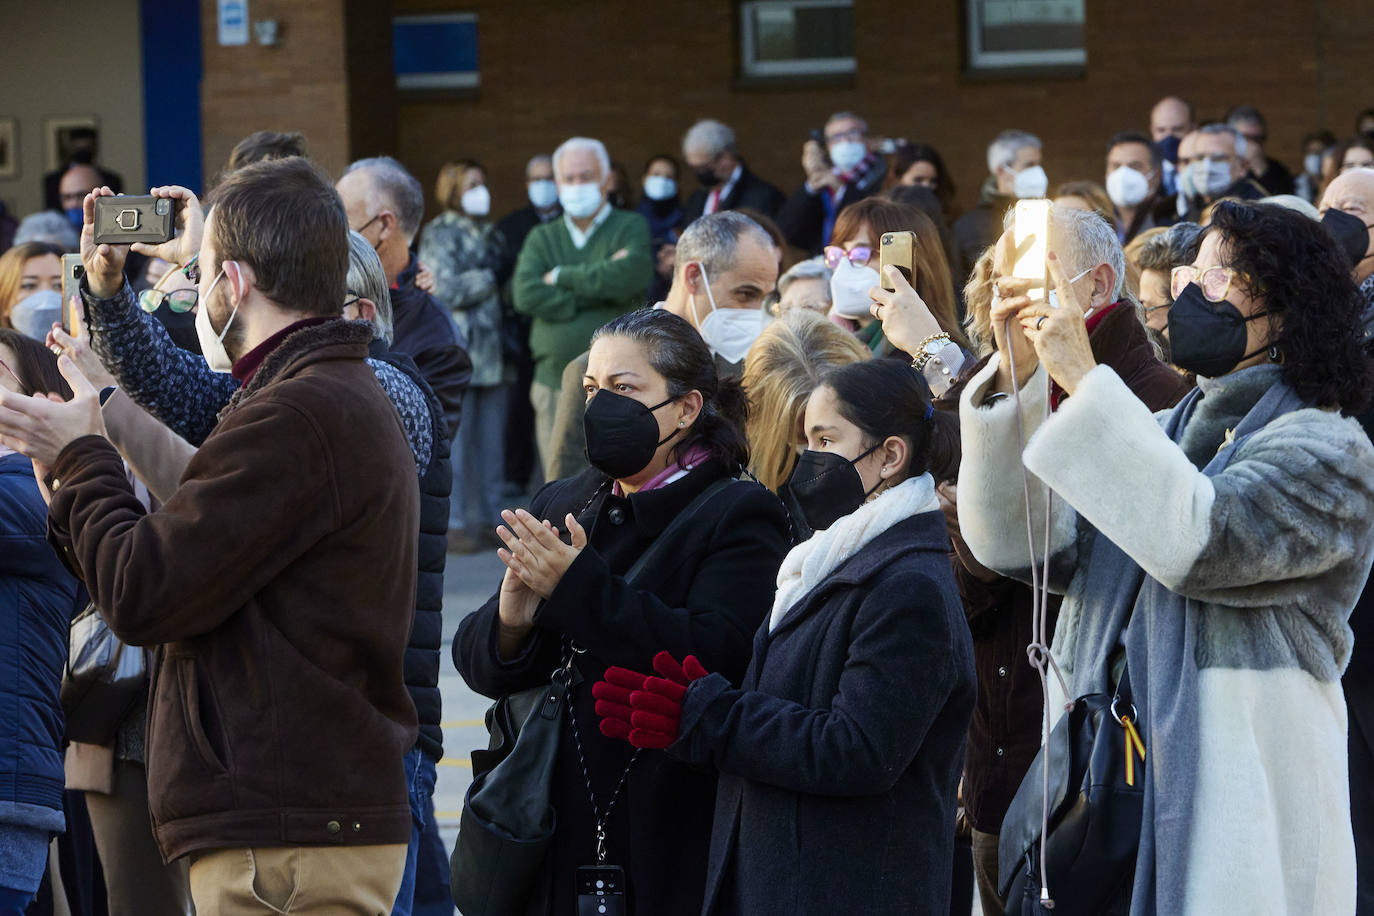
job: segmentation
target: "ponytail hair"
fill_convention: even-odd
[[[860,429],[866,438],[866,446],[876,445],[891,436],[899,436],[907,443],[910,453],[906,473],[907,479],[929,471],[937,483],[957,478],[960,451],[957,421],[946,412],[935,410],[923,379],[902,361],[888,359],[874,359],[834,368],[823,376],[821,383],[835,393],[838,410],[843,417]]]
[[[671,462],[699,447],[736,469],[748,467],[749,451],[745,430],[747,419],[747,399],[739,381],[720,381],[711,352],[699,333],[689,322],[667,311],[646,308],[627,313],[608,322],[594,333],[592,342],[608,336],[622,337],[635,341],[644,347],[649,363],[665,379],[669,397],[677,399],[696,389],[704,400],[700,414],[668,454]]]

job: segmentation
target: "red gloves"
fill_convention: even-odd
[[[600,729],[609,738],[624,740],[639,749],[664,749],[677,740],[683,699],[690,683],[709,674],[694,656],[688,655],[680,665],[667,651],[656,654],[652,666],[663,677],[653,677],[618,667],[607,668],[604,680],[593,685],[596,713],[601,718]]]

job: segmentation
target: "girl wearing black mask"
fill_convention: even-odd
[[[610,740],[598,731],[591,688],[610,664],[645,668],[659,649],[697,657],[736,684],[748,663],[751,637],[766,614],[779,564],[788,548],[787,516],[777,498],[757,483],[733,480],[749,459],[743,430],[744,396],[737,384],[720,382],[709,350],[691,324],[665,311],[640,310],[613,320],[594,334],[585,382],[588,397],[585,419],[589,471],[548,485],[534,497],[530,511],[505,512],[500,555],[508,569],[500,589],[483,608],[463,620],[453,647],[457,668],[474,690],[493,697],[545,683],[575,645],[577,673],[556,761],[552,800],[559,817],[545,883],[534,889],[524,913],[576,914],[576,869],[597,864],[598,826],[605,832],[605,864],[625,869],[629,913],[697,916],[701,909],[716,778],[655,752],[637,753],[623,742]],[[681,523],[628,582],[626,575],[680,515]]]
[[[755,637],[753,658],[741,690],[701,660],[663,651],[655,660],[656,677],[614,668],[594,689],[603,732],[642,748],[666,748],[672,758],[721,772],[704,912],[715,914],[820,914],[842,909],[862,914],[948,914],[957,783],[975,688],[972,645],[948,559],[950,547],[929,467],[950,457],[952,420],[933,411],[918,375],[896,361],[875,360],[832,369],[809,399],[805,420],[808,447],[788,483],[816,535],[794,548],[783,563],[769,619]]]

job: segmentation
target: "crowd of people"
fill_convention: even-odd
[[[261,131],[240,142],[211,188],[151,187],[176,215],[173,238],[163,243],[96,244],[94,209],[120,188],[83,135],[67,168],[44,179],[46,209],[0,231],[0,696],[11,724],[0,745],[0,913],[429,913],[637,914],[970,913],[975,885],[983,914],[1374,914],[1374,598],[1367,598],[1374,530],[1374,108],[1359,115],[1354,139],[1309,133],[1292,171],[1274,155],[1261,111],[1243,104],[1208,122],[1174,96],[1105,139],[1102,176],[1055,175],[1053,145],[1022,129],[992,135],[976,204],[961,212],[944,159],[930,144],[879,139],[857,113],[837,112],[800,149],[801,179],[788,192],[751,171],[730,126],[708,118],[645,163],[636,188],[599,140],[576,136],[527,160],[525,202],[498,219],[482,163],[456,158],[435,175],[430,217],[423,184],[393,157],[359,159],[334,178],[313,165],[303,135]],[[449,555],[493,550],[506,568],[489,601],[462,618],[450,650],[458,674],[494,706],[492,748],[474,753],[474,787],[524,778],[554,813],[535,856],[477,857],[473,795],[454,850],[439,839],[432,798],[442,734],[443,588]],[[1044,277],[1017,275],[1016,202],[1050,198]],[[1087,807],[1127,804],[1073,859],[1096,856],[1088,883],[1054,844]],[[1113,798],[1077,787],[1068,757],[1097,728]],[[514,696],[541,693],[513,749],[497,738]],[[909,271],[881,265],[886,234],[911,233]],[[472,888],[474,860],[502,887],[503,910]],[[64,254],[82,262],[64,303]],[[556,736],[531,769],[536,734]]]

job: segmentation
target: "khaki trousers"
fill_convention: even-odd
[[[998,895],[998,856],[999,834],[984,833],[975,829],[972,833],[972,845],[973,861],[983,916],[1004,916],[1004,906]]]
[[[535,414],[535,436],[541,465],[545,470],[546,480],[553,480],[551,467],[553,459],[553,438],[557,409],[559,390],[534,380],[530,389],[530,401]]]
[[[374,846],[320,846],[223,849],[194,854],[190,868],[190,886],[197,916],[243,916],[268,913],[279,914],[390,916],[403,876],[407,850],[406,844]]]

